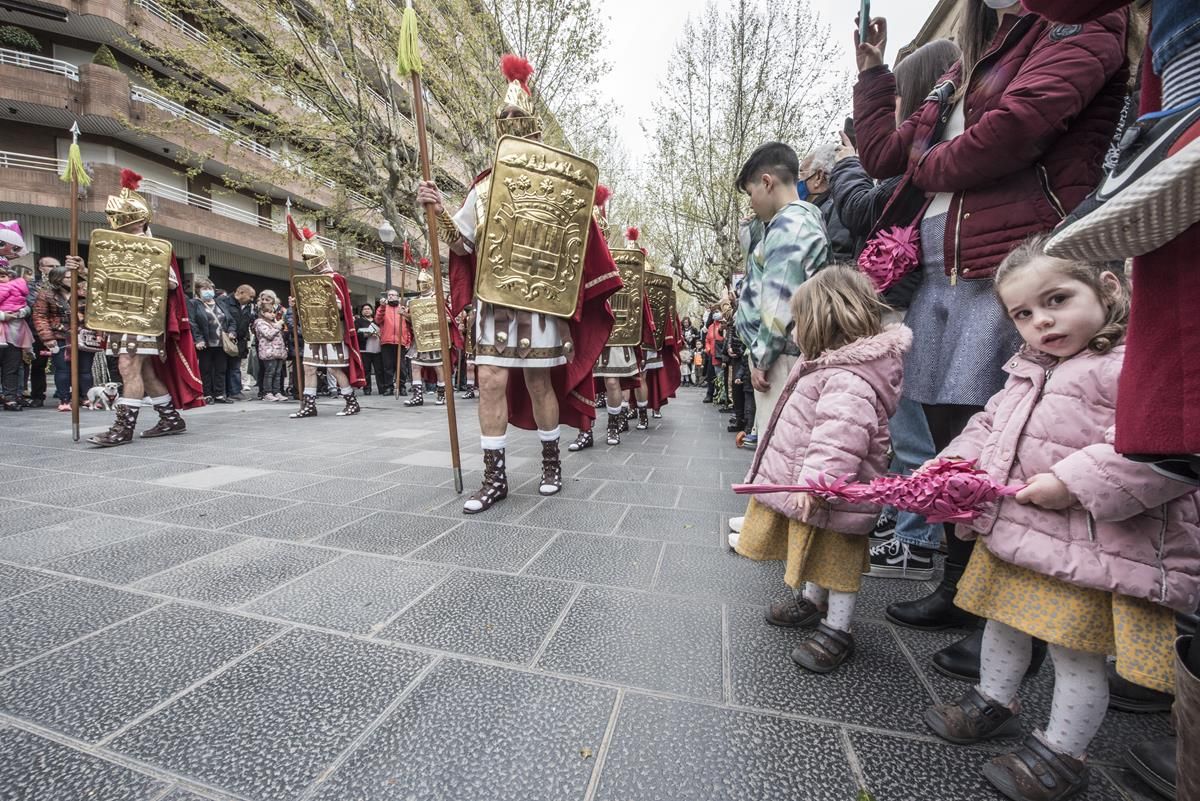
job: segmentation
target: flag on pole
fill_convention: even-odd
[[[86,187],[90,185],[91,180],[86,171],[83,164],[80,148],[77,142],[78,128],[76,123],[72,128],[72,132],[76,136],[69,147],[67,160],[63,171],[59,179],[66,183],[76,182],[78,187]]]

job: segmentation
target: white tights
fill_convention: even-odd
[[[1055,682],[1051,713],[1043,738],[1053,749],[1074,757],[1082,757],[1101,726],[1107,711],[1109,694],[1105,655],[1088,653],[1050,644],[1049,651],[1055,668]],[[1032,637],[995,620],[988,620],[984,632],[982,648],[980,692],[986,697],[1007,706],[1012,706],[1032,657]]]
[[[818,607],[828,605],[826,616],[822,622],[831,628],[848,633],[851,627],[851,621],[857,598],[857,593],[851,592],[830,591],[812,582],[806,582],[803,589],[803,597]]]

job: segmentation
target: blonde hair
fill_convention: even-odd
[[[1101,354],[1109,351],[1123,340],[1128,326],[1130,307],[1129,282],[1123,270],[1094,265],[1077,260],[1060,258],[1048,255],[1044,249],[1050,235],[1042,234],[1030,238],[1013,250],[997,268],[994,278],[994,285],[999,303],[1004,304],[998,293],[1003,283],[1014,275],[1036,262],[1045,262],[1060,274],[1084,284],[1091,288],[1106,310],[1105,324],[1089,341],[1087,349]],[[1118,282],[1119,288],[1115,293],[1105,286],[1101,277],[1106,273],[1113,275]]]
[[[890,308],[881,301],[871,281],[855,267],[844,265],[829,265],[802,284],[792,297],[791,306],[794,321],[793,338],[806,359],[816,358],[826,351],[843,346],[861,338],[879,334],[883,329],[883,313]]]

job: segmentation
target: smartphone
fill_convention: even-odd
[[[843,132],[853,147],[857,148],[854,122],[853,117],[847,116],[844,121]]]
[[[870,0],[861,0],[860,6],[859,25],[859,39],[860,43],[867,42],[867,35],[870,24]]]

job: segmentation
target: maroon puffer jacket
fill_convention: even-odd
[[[945,231],[945,273],[967,279],[987,279],[1010,250],[1032,234],[1050,230],[1094,188],[1101,177],[1102,161],[1120,115],[1128,74],[1125,46],[1127,11],[1117,11],[1085,25],[1057,25],[1033,13],[1006,17],[992,44],[968,78],[964,134],[927,150],[938,114],[937,102],[927,102],[897,129],[895,122],[896,81],[884,65],[862,72],[854,89],[854,114],[861,164],[877,180],[905,174],[923,191],[954,193]],[[944,78],[960,85],[962,65],[956,65]]]

